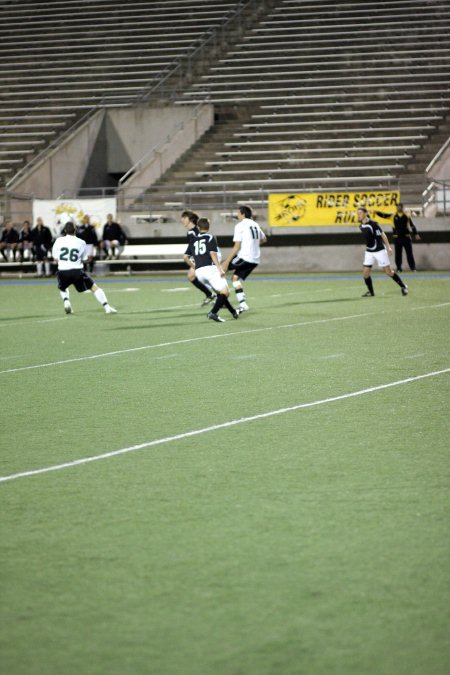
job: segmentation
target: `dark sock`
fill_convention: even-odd
[[[217,314],[219,311],[223,306],[226,299],[224,295],[219,293],[217,296],[216,300],[212,309],[212,313]]]
[[[228,297],[226,296],[222,296],[224,297],[223,306],[227,308],[232,315],[234,315],[236,311],[229,301]]]
[[[373,285],[371,277],[370,276],[366,278],[364,278],[364,280],[366,285],[371,294],[373,295],[374,293]]]
[[[207,287],[203,284],[196,278],[190,282],[198,289],[204,293],[207,297],[212,297],[212,294],[208,287]]]
[[[403,288],[405,287],[405,285],[397,273],[394,273],[392,277],[391,277],[397,284]]]

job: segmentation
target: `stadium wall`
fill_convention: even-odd
[[[323,272],[356,271],[361,269],[364,249],[362,236],[355,226],[342,227],[268,228],[262,215],[258,220],[268,236],[268,244],[263,247],[260,271],[275,272]],[[414,243],[414,254],[418,270],[450,270],[450,217],[425,218],[415,217],[414,221],[422,241]],[[160,223],[135,223],[132,229],[126,228],[134,243],[166,243],[184,241],[184,230],[179,222]],[[233,233],[235,221],[227,220],[219,213],[212,212],[204,215],[209,218],[212,224],[211,231],[217,236],[224,256],[231,250]],[[391,227],[384,227],[391,242]],[[394,259],[392,254],[391,259],[393,264]]]

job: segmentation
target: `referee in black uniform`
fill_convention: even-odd
[[[403,249],[405,249],[407,260],[411,271],[416,271],[416,267],[412,245],[412,237],[419,242],[421,238],[411,218],[404,211],[402,203],[398,203],[396,214],[386,213],[378,211],[375,212],[376,215],[383,218],[393,218],[393,235],[395,254],[396,271],[401,273],[402,267]]]

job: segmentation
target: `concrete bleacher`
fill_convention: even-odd
[[[94,0],[81,4],[76,0],[55,0],[31,2],[12,1],[4,5],[0,35],[4,55],[0,77],[0,182],[4,183],[21,167],[91,109],[153,104],[153,95],[180,106],[209,100],[216,108],[216,125],[152,187],[152,199],[157,209],[188,198],[192,204],[224,199],[226,194],[261,203],[268,191],[312,189],[316,187],[368,185],[397,187],[403,176],[420,173],[417,157],[432,156],[447,124],[450,107],[450,49],[448,39],[450,4],[445,0],[373,0],[338,3],[327,0],[264,0],[248,3],[253,14],[244,25],[223,35],[225,21],[247,3],[222,0],[161,0],[127,3],[117,0]],[[189,78],[169,78],[168,73],[184,59],[190,62]],[[218,31],[219,37],[208,51],[197,57],[197,48]]]
[[[192,200],[206,201],[207,196],[250,189],[249,196],[290,185],[298,190],[327,185],[346,186],[367,184],[396,186],[408,172],[418,172],[414,161],[418,153],[428,150],[431,158],[448,124],[450,105],[450,50],[447,37],[450,24],[450,4],[442,0],[427,4],[417,0],[395,0],[336,3],[325,0],[316,1],[280,0],[259,22],[179,96],[177,103],[196,102],[206,97],[222,112],[233,106],[241,111],[241,125],[199,165],[195,157],[185,159],[183,168],[167,177],[171,182],[184,181]]]
[[[230,0],[156,0],[149,2],[124,3],[120,0],[95,0],[81,3],[75,0],[55,0],[28,2],[13,0],[1,6],[0,39],[2,54],[2,65],[0,77],[0,156],[2,160],[0,186],[51,141],[89,111],[99,106],[131,106],[183,60],[188,59],[206,39],[211,38],[240,7],[242,3]]]

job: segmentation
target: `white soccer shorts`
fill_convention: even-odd
[[[195,272],[198,280],[202,283],[208,285],[212,288],[217,292],[219,292],[228,287],[226,279],[220,275],[219,271],[215,265],[199,267]]]
[[[372,252],[366,251],[365,253],[363,265],[366,266],[373,266],[376,261],[379,267],[384,268],[390,265],[389,257],[386,249],[384,249],[376,252]]]

